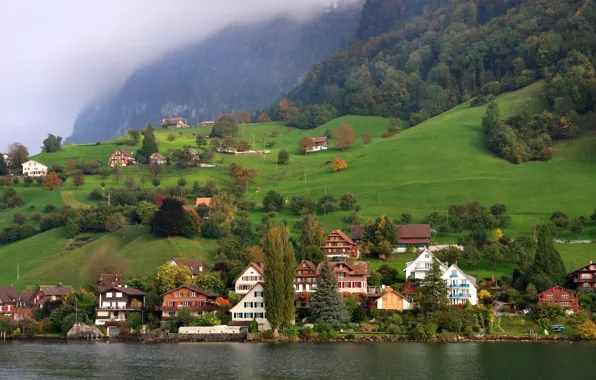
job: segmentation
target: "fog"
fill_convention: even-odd
[[[3,54],[0,64],[0,151],[6,150],[10,143],[18,141],[26,145],[32,154],[39,152],[42,140],[50,133],[66,137],[71,133],[74,121],[81,108],[99,96],[118,87],[132,72],[171,51],[192,43],[196,43],[231,25],[258,23],[280,16],[303,18],[312,17],[314,11],[329,4],[331,0],[221,0],[217,1],[197,0],[51,0],[0,0],[0,44]],[[353,0],[339,0],[340,5],[351,4]]]

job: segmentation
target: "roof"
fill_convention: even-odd
[[[333,230],[328,236],[334,233],[338,234],[339,236],[349,244],[352,245],[357,245],[353,240],[340,230]]]
[[[574,294],[576,294],[575,292],[569,289],[563,288],[563,287],[559,285],[555,285],[555,286],[540,293],[539,292],[539,296],[545,293],[551,292],[554,290],[558,290],[556,289],[563,291]]]
[[[230,313],[231,312],[238,307],[242,307],[244,298],[249,297],[253,290],[258,286],[262,287],[264,290],[264,282],[260,281],[256,283],[251,287],[251,288],[242,298],[239,302],[230,309]]]
[[[477,285],[477,281],[475,277],[468,275],[460,268],[458,267],[457,263],[453,263],[448,269],[448,270],[453,267],[454,268],[455,268],[464,275],[469,282],[476,287],[478,287]],[[448,274],[447,270],[445,273]]]
[[[569,272],[570,274],[573,273],[580,271],[592,271],[589,267],[594,264],[591,260],[590,263],[584,266],[570,272]]]
[[[119,151],[123,154],[127,156],[132,157],[135,155],[131,152],[121,148],[117,148],[112,154],[113,154]]]
[[[33,300],[34,292],[30,291],[23,291],[19,296],[18,300],[20,304],[24,304],[26,306],[33,306]]]
[[[317,267],[311,261],[307,260],[302,260],[298,266],[297,269],[304,263],[308,268],[314,271],[317,271]]]
[[[196,207],[197,207],[201,204],[205,204],[205,205],[210,207],[212,198],[196,198],[195,208]]]
[[[325,142],[327,141],[327,137],[313,137],[313,142]]]
[[[332,272],[338,264],[342,264],[347,266],[350,270],[349,274],[356,275],[369,275],[369,263],[364,261],[347,261],[343,262],[326,262]],[[321,267],[325,262],[321,262],[317,268],[317,274],[319,274]]]
[[[105,287],[109,287],[119,285],[123,279],[123,275],[121,274],[105,274],[101,273],[98,279],[98,283],[103,281]]]
[[[163,119],[162,124],[163,125],[174,125],[178,124],[181,121],[185,123],[186,122],[184,119],[184,118],[179,117],[177,118],[173,118]]]
[[[202,271],[203,264],[199,261],[195,259],[187,258],[172,258],[171,262],[172,261],[177,264],[182,265],[188,267],[193,275],[197,275],[201,273]]]
[[[23,166],[29,163],[33,163],[38,164],[42,166],[47,167],[47,166],[43,164],[38,161],[34,160],[30,160],[26,162],[25,162],[22,164],[21,165]]]
[[[176,288],[162,294],[160,295],[162,296],[166,294],[171,293],[177,290],[182,288],[186,288],[196,292],[204,295],[210,298],[214,298],[218,297],[218,295],[208,290],[192,285],[183,285]]]
[[[165,159],[165,157],[159,153],[156,152],[154,153],[149,157],[152,159],[158,158],[161,159]]]
[[[110,291],[116,290],[125,294],[133,296],[136,295],[145,295],[146,293],[134,288],[132,288],[121,286],[111,286],[100,292],[103,293]]]
[[[412,301],[407,297],[401,293],[397,291],[390,288],[386,288],[386,291],[380,295],[377,299],[376,297],[375,301],[385,296],[390,293],[396,294],[397,295],[403,299],[411,303]]]
[[[362,225],[352,225],[351,230],[351,239],[354,240],[361,240],[363,234],[364,228],[364,226]]]
[[[252,267],[262,276],[264,276],[264,267],[263,263],[259,262],[252,262],[234,279],[233,283],[235,283],[242,275],[247,270],[251,267]]]
[[[16,289],[12,287],[8,286],[0,286],[0,301],[3,303],[16,303],[18,299],[18,293]]]
[[[429,224],[409,224],[407,225],[398,225],[397,230],[399,239],[430,239],[431,228]]]
[[[233,326],[244,327],[248,327],[251,325],[252,321],[231,321],[227,323],[227,326]]]
[[[44,295],[49,296],[63,296],[74,291],[72,287],[59,284],[60,285],[39,285],[37,291],[43,292]]]

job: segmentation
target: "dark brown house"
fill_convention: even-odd
[[[46,303],[50,302],[61,301],[63,297],[70,293],[75,292],[71,286],[67,286],[60,284],[57,285],[39,285],[34,293],[33,298],[33,303],[36,308],[43,308]]]
[[[4,315],[8,316],[12,318],[17,309],[18,299],[18,293],[16,289],[12,287],[6,286],[0,286],[0,315]]]
[[[198,277],[203,271],[204,267],[203,263],[195,259],[187,258],[173,258],[169,261],[171,265],[181,265],[189,268],[191,272],[192,278]]]
[[[122,274],[100,274],[97,283],[97,287],[98,291],[102,291],[108,288],[123,285],[124,279]]]
[[[587,293],[596,291],[596,264],[591,263],[572,272],[573,280],[576,285],[576,290],[580,293]]]
[[[215,303],[217,295],[207,290],[191,285],[184,285],[161,295],[163,299],[162,306],[159,308],[162,313],[162,319],[167,319],[175,317],[179,309],[183,307],[188,307],[194,316],[198,316],[204,313],[218,310],[219,308]]]
[[[538,295],[539,303],[548,303],[557,304],[566,309],[570,309],[576,311],[579,309],[578,295],[574,292],[558,285],[554,287],[543,292]]]
[[[99,301],[99,305],[96,309],[96,325],[104,325],[108,321],[125,321],[128,317],[129,313],[133,311],[140,311],[144,303],[144,299],[145,293],[137,289],[119,286],[113,286],[101,291],[98,295]]]
[[[407,225],[397,225],[398,243],[398,248],[418,247],[419,248],[428,248],[430,244],[431,230],[431,226],[428,224],[411,224]]]
[[[329,258],[345,258],[349,257],[354,258],[358,258],[359,254],[358,245],[350,238],[344,233],[340,230],[333,230],[326,238],[326,240],[324,244],[321,248],[324,255]]]

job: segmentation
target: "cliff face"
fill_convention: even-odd
[[[361,7],[346,8],[332,7],[308,22],[282,19],[254,26],[239,27],[228,29],[203,42],[168,55],[131,75],[119,90],[81,111],[76,120],[72,135],[67,141],[80,142],[93,142],[116,137],[126,133],[129,128],[143,128],[147,122],[159,124],[162,118],[177,116],[186,118],[191,124],[216,118],[223,113],[234,113],[242,109],[255,111],[271,103],[285,91],[299,83],[312,65],[347,47],[353,41],[360,18]]]

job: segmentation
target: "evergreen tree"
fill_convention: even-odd
[[[337,279],[330,270],[328,261],[325,261],[319,265],[321,267],[318,285],[316,290],[311,298],[312,316],[313,321],[317,323],[329,323],[336,325],[348,322],[350,319],[346,306],[341,299],[337,287]]]
[[[8,172],[8,167],[6,163],[2,154],[0,154],[0,175],[6,175]]]
[[[306,216],[302,221],[301,225],[300,246],[301,259],[313,261],[316,264],[323,260],[323,256],[321,248],[325,241],[326,235],[324,230],[317,217],[313,216]]]
[[[289,231],[283,224],[274,222],[269,224],[263,232],[261,242],[263,248],[264,260],[264,294],[267,317],[273,331],[274,336],[278,337],[278,329],[282,326],[286,326],[290,324],[294,317],[294,289],[293,285],[294,279],[295,260],[293,256],[293,249],[289,240]]]
[[[146,127],[142,132],[143,138],[142,146],[137,152],[137,158],[140,158],[140,161],[147,162],[152,154],[159,152],[157,145],[153,127],[149,122]]]
[[[446,286],[446,281],[442,279],[441,263],[435,258],[433,264],[426,278],[422,280],[419,290],[420,297],[419,304],[420,309],[425,313],[442,310],[448,305],[448,290]]]
[[[537,244],[535,258],[530,277],[529,282],[535,285],[539,291],[543,291],[550,287],[550,283],[545,279],[548,278],[555,284],[564,284],[567,277],[567,273],[559,252],[555,249],[552,236],[549,229],[546,225],[539,225],[537,228]]]

